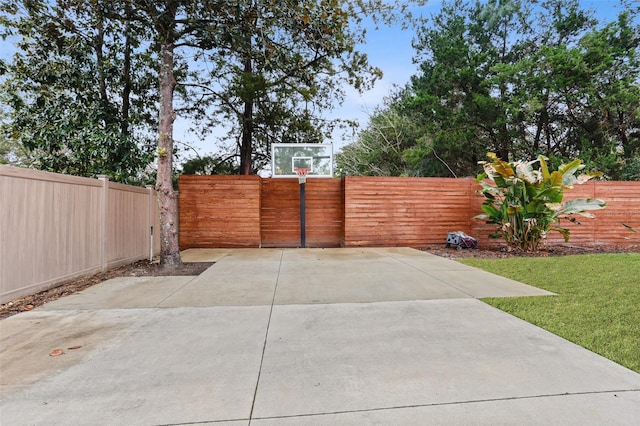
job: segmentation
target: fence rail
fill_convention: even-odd
[[[307,210],[307,247],[350,246],[399,246],[424,247],[445,242],[447,231],[463,231],[479,239],[482,247],[502,245],[502,241],[488,238],[495,228],[473,217],[481,213],[482,196],[474,179],[376,177],[347,177],[343,179],[308,179],[306,186]],[[180,181],[180,247],[297,247],[299,243],[299,192],[297,179],[262,179],[256,176],[242,178],[231,176],[181,176]],[[640,234],[634,234],[625,225],[640,229],[640,182],[620,182],[592,181],[564,193],[567,199],[587,197],[604,199],[608,208],[595,212],[596,219],[579,218],[578,223],[565,223],[571,232],[571,243],[577,245],[608,245],[627,246],[640,244]],[[549,243],[563,242],[559,233],[550,233]]]
[[[159,222],[155,190],[151,188],[134,187],[111,182],[105,177],[94,179],[71,176],[0,165],[0,304],[7,301],[51,287],[65,280],[126,264],[159,253],[159,232],[151,233],[152,228],[159,231]]]

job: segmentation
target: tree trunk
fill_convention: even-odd
[[[172,42],[161,44],[160,95],[159,138],[158,147],[158,164],[156,188],[158,195],[161,227],[160,231],[161,247],[161,255],[160,264],[166,269],[177,269],[183,265],[180,256],[178,234],[178,214],[176,194],[173,190],[172,176],[173,146],[173,123],[175,119],[175,113],[173,109],[173,94],[176,83],[174,72],[174,46]]]
[[[241,147],[241,175],[250,175],[252,172],[252,121],[253,101],[247,101],[244,106],[243,119],[242,144]]]
[[[254,103],[253,96],[248,96],[248,98],[244,100],[244,107],[242,121],[242,135],[240,157],[241,162],[240,167],[240,174],[245,175],[250,175],[252,172],[252,157],[253,151],[252,147],[253,115],[253,105]],[[252,73],[252,62],[250,57],[245,59],[244,67],[244,71],[247,75]]]
[[[122,105],[121,114],[122,112],[121,131],[124,137],[130,135],[129,127],[130,101],[132,87],[131,76],[131,52],[132,48],[131,43],[131,20],[132,14],[130,2],[125,2],[125,41],[123,65],[123,84]]]

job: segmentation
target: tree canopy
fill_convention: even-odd
[[[480,171],[478,163],[489,150],[510,161],[547,156],[555,165],[572,158],[581,157],[589,168],[601,171],[610,179],[630,178],[640,153],[640,29],[637,8],[626,7],[615,21],[600,23],[575,0],[489,0],[485,2],[469,2],[454,0],[444,3],[440,12],[419,29],[414,44],[419,71],[394,100],[372,116],[368,126],[353,145],[345,148],[344,153],[363,152],[372,145],[371,134],[385,117],[392,115],[409,123],[414,130],[404,135],[401,143],[378,136],[379,153],[391,146],[405,148],[386,165],[377,163],[375,167],[397,174],[424,176],[472,176]],[[339,169],[355,172],[354,163],[367,164],[370,153],[361,156],[343,155],[337,159]]]
[[[161,264],[167,267],[180,266],[177,232],[177,207],[172,182],[175,149],[173,127],[177,116],[188,119],[201,134],[220,122],[229,125],[230,133],[226,141],[243,174],[254,173],[267,159],[270,143],[286,141],[320,142],[327,128],[320,112],[341,102],[344,82],[360,90],[369,87],[381,74],[355,46],[364,41],[363,17],[388,23],[408,17],[408,3],[367,0],[274,1],[258,0],[160,0],[58,0],[0,1],[0,36],[16,40],[16,53],[10,64],[0,63],[2,107],[2,150],[6,159],[15,160],[15,146],[23,147],[28,158],[18,160],[46,170],[90,176],[101,172],[121,181],[138,180],[152,159],[150,147],[156,147],[156,185],[160,208]],[[225,170],[236,170],[233,163]]]
[[[16,51],[3,76],[0,94],[5,115],[2,125],[3,138],[26,153],[18,163],[32,165],[45,170],[84,176],[105,174],[118,181],[135,182],[140,180],[145,168],[152,160],[151,149],[155,124],[154,103],[156,98],[153,55],[146,49],[133,49],[142,42],[140,34],[131,30],[131,24],[109,18],[123,12],[112,3],[84,2],[3,2],[0,8],[5,14],[3,37],[9,36],[16,41]]]

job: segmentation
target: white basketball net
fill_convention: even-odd
[[[306,182],[306,178],[311,169],[307,168],[297,168],[296,167],[295,172],[298,176],[299,184],[307,183]]]

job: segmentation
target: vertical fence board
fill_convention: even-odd
[[[132,258],[140,257],[144,253],[147,258],[149,251],[149,236],[151,223],[149,221],[148,211],[149,207],[149,190],[145,188],[138,188],[110,182],[108,188],[107,219],[106,237],[107,243],[107,267],[113,267],[127,262]]]

